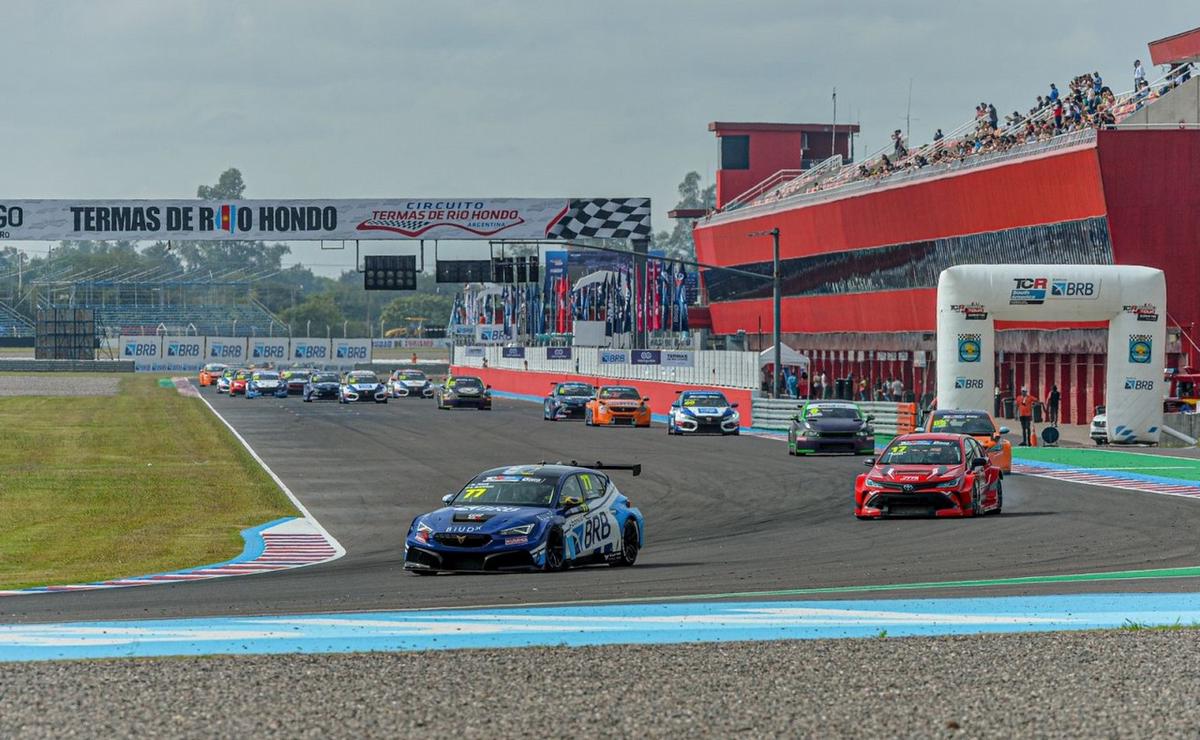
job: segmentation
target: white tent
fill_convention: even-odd
[[[797,366],[806,370],[809,365],[809,358],[803,354],[785,344],[781,346],[781,362],[783,366]],[[759,353],[759,368],[770,365],[774,362],[774,345]]]

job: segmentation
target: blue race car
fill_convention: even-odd
[[[677,392],[678,396],[668,411],[667,434],[677,435],[693,433],[718,433],[724,435],[738,435],[740,431],[740,413],[736,410],[739,404],[729,403],[723,392],[716,390],[689,390]]]
[[[247,399],[259,397],[265,395],[272,395],[278,398],[287,398],[287,386],[277,371],[255,370],[250,376],[246,383],[246,391],[245,395]]]
[[[413,519],[405,542],[404,569],[423,575],[446,571],[561,570],[569,566],[605,562],[616,567],[633,565],[643,544],[644,517],[601,470],[627,470],[639,476],[641,465],[597,465],[582,467],[573,464],[523,465],[487,470],[474,478],[460,491],[443,497],[445,507]]]
[[[341,379],[337,373],[318,371],[309,376],[302,391],[304,403],[322,399],[340,400]]]
[[[353,371],[346,374],[341,383],[338,399],[340,403],[366,402],[387,403],[390,395],[385,384],[381,382],[373,371]]]
[[[550,393],[543,401],[543,419],[549,421],[556,421],[562,419],[575,418],[584,419],[587,403],[595,394],[595,390],[592,385],[580,382],[555,382]]]

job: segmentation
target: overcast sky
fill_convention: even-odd
[[[1005,0],[1001,2],[606,0],[247,2],[2,0],[5,60],[0,78],[1,197],[189,197],[230,165],[242,169],[250,197],[652,196],[657,230],[670,227],[665,217],[683,173],[695,169],[712,182],[717,145],[706,124],[713,120],[826,122],[832,118],[831,90],[838,89],[838,120],[861,122],[860,154],[882,146],[893,128],[903,127],[911,78],[913,141],[926,141],[937,126],[948,130],[970,118],[979,101],[994,102],[1001,112],[1026,111],[1037,94],[1084,71],[1099,70],[1114,89],[1128,89],[1135,57],[1150,65],[1145,42],[1200,25],[1197,0],[1154,3]],[[334,272],[353,257],[297,245],[294,257]]]

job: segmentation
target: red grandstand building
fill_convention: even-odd
[[[745,137],[759,185],[748,185],[723,167],[717,172],[718,209],[695,223],[694,236],[699,261],[771,274],[772,240],[748,234],[779,228],[783,278],[782,327],[784,342],[810,356],[813,368],[833,379],[853,375],[854,383],[898,377],[917,398],[934,392],[936,280],[944,267],[966,263],[1141,264],[1167,271],[1168,366],[1200,365],[1193,340],[1200,340],[1200,133],[1200,78],[1188,78],[1188,64],[1200,59],[1199,29],[1151,44],[1155,63],[1173,65],[1169,76],[1131,93],[1087,92],[1095,109],[1079,122],[1055,122],[1051,108],[986,131],[973,121],[938,142],[854,164],[794,173],[786,156],[772,161],[773,148],[755,145],[777,125],[711,124],[725,150],[725,131]],[[1003,396],[1024,386],[1043,399],[1053,383],[1063,392],[1063,421],[1085,424],[1104,395],[1106,332],[1103,324],[999,324],[997,361]],[[772,331],[771,282],[709,270],[703,275],[715,334],[746,332],[751,344]]]

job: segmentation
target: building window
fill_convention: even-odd
[[[719,169],[726,170],[744,170],[750,168],[749,157],[749,136],[744,135],[740,136],[720,136],[720,156]]]

